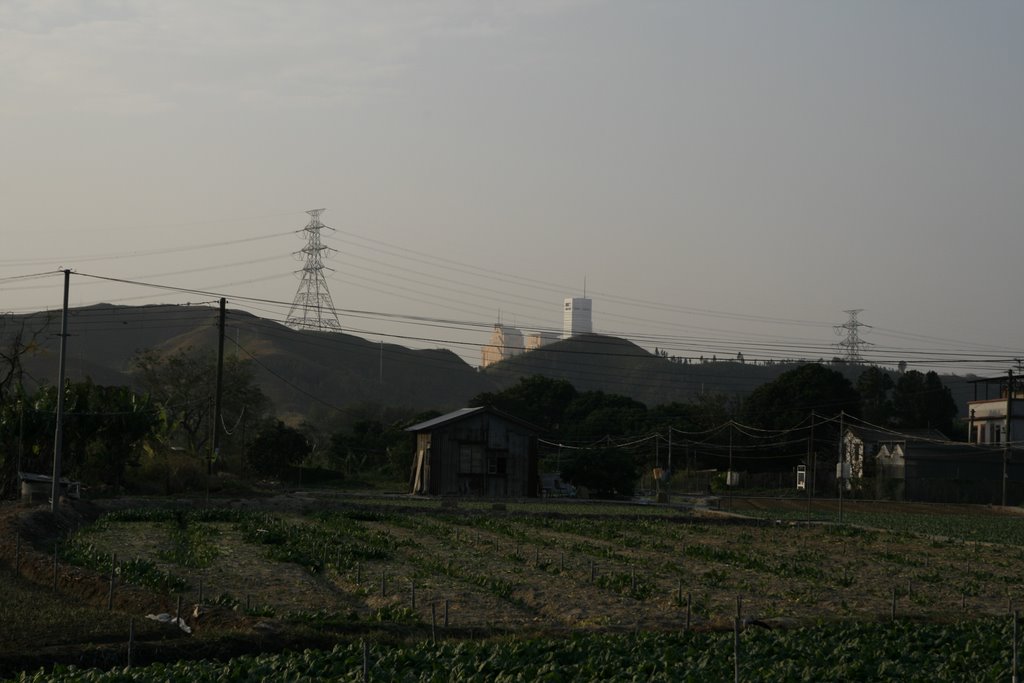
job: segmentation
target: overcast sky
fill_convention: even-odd
[[[837,356],[835,326],[857,308],[870,360],[921,362],[921,369],[964,357],[976,373],[1001,374],[1024,352],[1024,274],[1024,3],[1014,0],[696,2],[631,0],[243,1],[1,0],[0,13],[0,313],[60,307],[62,267],[84,274],[207,291],[266,317],[283,320],[296,291],[305,210],[324,207],[330,290],[344,330],[415,347],[449,346],[474,365],[495,321],[530,329],[560,329],[562,297],[591,296],[595,328],[682,356],[778,358]],[[207,301],[215,297],[73,276],[71,304]]]

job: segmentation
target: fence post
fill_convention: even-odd
[[[432,644],[436,644],[436,602],[431,602],[431,638]]]
[[[447,629],[449,625],[449,603],[450,603],[449,599],[445,599],[444,603],[444,607],[443,624],[444,628]]]
[[[108,611],[112,610],[113,604],[113,596],[115,587],[116,575],[116,553],[112,553],[111,558],[110,578],[109,582],[108,599],[107,607]]]
[[[740,618],[738,615],[734,620],[734,682],[739,683],[740,679]]]
[[[1012,636],[1013,640],[1012,647],[1012,683],[1019,683],[1018,668],[1018,614],[1015,610],[1013,613],[1012,630]]]
[[[127,667],[131,669],[133,657],[134,635],[134,618],[130,618],[129,623],[129,636],[127,654]]]

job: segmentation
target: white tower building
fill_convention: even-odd
[[[564,302],[563,319],[563,338],[584,334],[589,334],[593,332],[592,321],[592,301],[588,298],[566,298]]]

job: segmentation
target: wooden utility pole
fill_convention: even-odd
[[[226,298],[220,298],[219,321],[218,350],[215,398],[213,421],[213,433],[211,441],[211,451],[208,463],[208,475],[212,473],[213,462],[219,455],[220,443],[223,383],[224,348],[225,336]]]
[[[66,377],[66,362],[69,290],[70,276],[71,270],[64,269],[64,278],[63,302],[60,341],[59,366],[57,393],[56,421],[51,499],[51,511],[55,515],[59,508],[61,469],[62,465],[62,456],[66,389],[65,385]]]

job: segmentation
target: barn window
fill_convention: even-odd
[[[459,470],[461,474],[484,474],[484,466],[483,447],[480,445],[460,445],[460,451]]]

